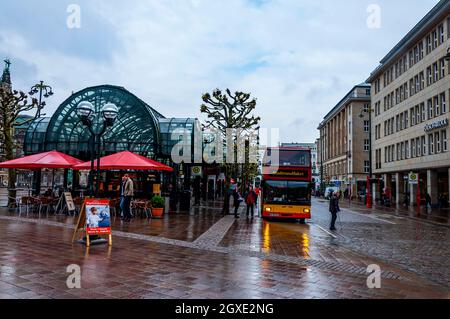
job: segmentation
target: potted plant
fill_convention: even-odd
[[[158,195],[156,195],[152,197],[151,202],[152,207],[151,209],[152,213],[152,217],[157,218],[162,218],[164,212],[165,202],[164,198]]]

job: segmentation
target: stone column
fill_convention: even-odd
[[[450,204],[450,167],[448,170],[448,190],[447,199]]]
[[[437,172],[433,170],[427,170],[427,191],[431,198],[432,205],[437,203],[438,195],[437,193],[438,189]]]
[[[410,194],[409,193],[410,199],[410,204],[412,207],[416,201],[416,194],[418,185],[416,184],[409,184],[409,188]]]
[[[396,181],[395,183],[396,187],[395,191],[396,195],[396,201],[395,199],[396,204],[398,204],[402,203],[401,199],[399,198],[401,197],[400,194],[402,193],[403,183],[403,175],[399,173],[396,173],[395,176]]]

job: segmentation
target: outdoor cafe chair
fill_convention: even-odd
[[[38,215],[40,219],[41,214],[43,209],[45,209],[46,215],[46,217],[48,217],[49,211],[52,206],[53,202],[53,199],[49,197],[38,197],[40,198],[36,198],[35,200],[39,207],[38,210]]]
[[[26,214],[28,217],[28,214],[33,206],[33,200],[31,196],[22,196],[20,200],[18,205],[19,209],[19,217],[20,217],[22,213],[22,209],[25,207]]]

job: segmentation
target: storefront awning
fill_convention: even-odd
[[[114,154],[110,155],[100,158],[100,169],[105,170],[144,170],[167,171],[174,171],[171,167],[137,154],[128,151],[124,151]],[[73,169],[80,170],[91,170],[91,160],[80,164],[73,167]],[[97,168],[97,158],[94,163],[94,167]]]

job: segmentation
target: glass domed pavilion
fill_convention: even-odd
[[[29,155],[47,151],[56,150],[86,161],[91,159],[90,136],[89,130],[81,121],[76,112],[77,105],[82,101],[90,101],[95,107],[94,129],[102,124],[101,108],[107,103],[114,103],[118,109],[118,115],[113,126],[108,128],[102,137],[101,156],[107,155],[126,150],[164,162],[171,165],[170,154],[173,144],[180,142],[172,139],[176,129],[183,128],[189,132],[193,146],[195,129],[200,127],[196,118],[167,118],[139,98],[122,87],[110,85],[101,85],[87,88],[73,94],[62,103],[51,117],[40,117],[30,124],[26,133],[24,143],[24,155]]]

